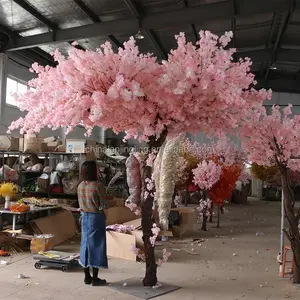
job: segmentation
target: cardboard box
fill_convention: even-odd
[[[200,226],[201,225],[197,224],[197,214],[195,208],[182,207],[180,208],[175,208],[171,210],[176,211],[180,212],[180,224],[177,226],[172,225],[172,232],[174,237],[181,237],[186,234],[197,231],[199,228],[200,230]]]
[[[108,201],[106,202],[108,206],[108,208],[115,207],[124,207],[125,205],[125,199],[119,198],[114,198],[110,200],[106,200]]]
[[[7,135],[0,135],[0,150],[11,151],[19,151],[19,138],[12,137]]]
[[[111,207],[109,208],[104,210],[104,211],[106,218],[106,225],[123,224],[123,223],[138,219],[140,218],[128,208],[126,207]]]
[[[52,152],[56,151],[57,148],[61,145],[62,145],[62,142],[60,141],[54,141],[52,142],[48,142],[47,145],[47,150],[48,152]]]
[[[66,153],[85,153],[85,144],[86,140],[84,139],[67,139],[66,142]]]
[[[53,245],[52,244],[52,238],[37,238],[33,237],[31,240],[30,245],[30,251],[32,254],[36,254],[40,252],[45,252],[51,250]]]
[[[143,235],[141,230],[137,230],[127,233],[122,233],[110,231],[106,231],[107,245],[107,254],[108,256],[131,261],[137,261],[137,256],[132,250],[133,245],[138,248],[142,251],[144,250],[144,246],[142,238]],[[132,225],[136,227],[136,228],[140,228],[141,220],[142,219],[138,219],[131,222],[123,223],[127,225]]]
[[[86,160],[94,160],[96,159],[98,150],[97,149],[97,145],[96,141],[91,140],[79,139],[67,139],[66,142],[66,153],[79,153],[86,154]]]
[[[46,152],[47,150],[47,144],[45,143],[43,138],[36,136],[38,135],[33,135],[25,134],[22,141],[23,142],[23,146],[19,147],[19,148],[23,149],[19,151],[23,151],[25,153],[33,153]]]
[[[76,235],[77,230],[77,226],[74,218],[72,213],[66,210],[63,210],[56,213],[55,215],[36,219],[29,222],[29,223],[33,230],[35,234],[51,234],[54,236],[51,240],[52,246],[55,246],[63,242],[72,238]]]
[[[44,143],[47,143],[48,145],[48,143],[57,141],[57,137],[51,136],[53,137],[50,137],[44,138]]]

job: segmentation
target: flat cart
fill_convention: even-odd
[[[78,260],[80,256],[78,253],[72,253],[53,251],[47,251],[42,254],[38,254],[33,257],[35,260],[39,260],[33,266],[37,269],[41,269],[42,265],[47,267],[60,269],[64,272],[68,272],[70,269],[79,267],[79,263]]]

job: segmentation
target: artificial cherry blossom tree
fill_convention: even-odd
[[[212,213],[211,209],[212,203],[208,191],[212,189],[215,184],[219,181],[221,176],[222,170],[221,166],[217,165],[216,162],[203,160],[203,161],[199,163],[197,167],[192,171],[194,176],[193,181],[201,190],[202,194],[202,198],[199,204],[198,212],[202,214],[202,230],[207,231],[207,220],[211,213]]]
[[[283,191],[285,212],[289,225],[289,229],[285,233],[291,244],[295,261],[295,266],[293,279],[294,283],[300,283],[300,235],[298,226],[300,218],[300,208],[295,212],[295,202],[293,193],[289,183],[288,170],[300,171],[300,160],[295,158],[300,158],[300,115],[292,116],[291,106],[285,107],[281,113],[278,106],[273,106],[272,112],[269,116],[263,107],[260,112],[253,114],[252,119],[239,130],[242,138],[242,145],[244,150],[248,155],[248,160],[259,165],[272,166],[276,165],[279,170],[281,178],[281,186]]]
[[[201,31],[197,46],[187,42],[183,33],[176,36],[177,48],[171,51],[167,60],[160,64],[151,54],[140,54],[133,37],[114,53],[111,44],[107,42],[95,51],[85,51],[73,48],[69,52],[67,59],[57,51],[53,54],[58,66],[44,68],[35,64],[31,67],[39,76],[29,84],[36,89],[18,97],[17,101],[21,110],[28,111],[26,117],[13,122],[9,129],[21,128],[22,133],[31,133],[38,132],[44,127],[55,129],[66,126],[68,132],[78,125],[83,125],[89,135],[93,127],[98,126],[113,129],[116,133],[126,131],[125,139],[132,138],[147,142],[150,149],[160,147],[168,136],[188,132],[202,131],[219,135],[225,132],[234,130],[242,120],[248,117],[256,107],[261,105],[262,101],[270,97],[270,93],[264,90],[257,91],[251,86],[255,84],[254,75],[250,73],[251,59],[232,60],[235,49],[225,49],[232,37],[232,33],[227,33],[220,38],[207,31]],[[153,287],[157,282],[154,248],[149,240],[152,235],[152,206],[154,197],[153,192],[144,188],[148,195],[141,200],[143,234],[146,256],[146,275],[142,284]],[[145,165],[143,173],[144,180],[151,179],[151,166]]]

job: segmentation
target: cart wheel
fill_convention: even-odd
[[[64,266],[61,268],[62,272],[68,272],[68,267],[66,266]]]
[[[35,263],[34,267],[37,269],[40,269],[41,268],[41,264],[39,263]]]

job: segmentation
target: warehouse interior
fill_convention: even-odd
[[[270,88],[274,91],[285,95],[275,93],[274,102],[283,105],[290,103],[297,105],[297,95],[291,95],[299,93],[299,38],[298,34],[299,20],[299,1],[288,0],[264,1],[222,1],[212,0],[178,1],[174,0],[158,1],[135,1],[131,0],[99,1],[80,1],[67,0],[62,3],[58,1],[18,1],[2,0],[0,9],[1,15],[0,40],[1,55],[1,78],[11,77],[26,83],[32,76],[28,69],[34,61],[44,65],[53,65],[54,63],[50,53],[58,48],[66,55],[71,43],[76,40],[80,49],[94,50],[108,39],[116,49],[131,36],[135,36],[141,28],[144,38],[136,40],[141,51],[154,53],[159,59],[166,59],[166,53],[175,46],[174,35],[184,30],[189,41],[193,42],[197,39],[199,30],[209,30],[217,34],[232,30],[234,37],[231,47],[237,48],[237,57],[250,57],[253,62],[252,69],[258,82],[258,87]],[[5,106],[5,93],[1,92],[1,110],[4,116],[4,126],[21,114],[10,106]],[[78,137],[82,136],[82,132],[78,129]],[[3,92],[5,85],[1,79]],[[110,131],[108,136],[114,135]]]
[[[141,52],[154,54],[160,62],[168,59],[168,54],[176,45],[175,35],[185,32],[188,41],[194,44],[199,40],[199,30],[208,30],[219,36],[228,31],[233,31],[233,38],[228,47],[238,49],[232,59],[248,57],[252,60],[251,70],[257,82],[256,88],[273,89],[272,99],[263,103],[269,112],[274,104],[282,108],[293,104],[293,114],[300,115],[300,0],[0,0],[0,137],[6,136],[8,128],[12,122],[27,114],[17,107],[13,93],[23,93],[31,89],[27,83],[36,76],[30,71],[32,63],[53,67],[57,65],[52,56],[56,48],[67,57],[69,48],[74,47],[83,51],[94,51],[107,41],[111,43],[116,52],[130,37],[134,37]],[[69,272],[41,267],[32,254],[38,254],[42,251],[32,252],[32,240],[39,234],[30,232],[31,240],[24,249],[18,244],[10,257],[0,257],[0,298],[11,300],[29,299],[33,300],[70,299],[83,297],[106,300],[115,299],[129,300],[150,299],[150,294],[157,299],[166,300],[175,298],[215,300],[219,297],[225,300],[288,299],[298,299],[300,289],[287,278],[281,279],[282,269],[278,273],[279,251],[280,221],[281,207],[277,196],[279,189],[267,190],[263,181],[253,177],[244,203],[227,203],[221,215],[221,227],[217,229],[215,220],[220,213],[212,212],[214,220],[207,231],[200,231],[199,224],[183,224],[184,232],[187,226],[192,233],[186,236],[163,236],[157,246],[160,257],[167,248],[172,254],[170,260],[157,270],[162,285],[154,286],[150,292],[143,291],[139,294],[132,288],[128,291],[132,278],[140,279],[146,267],[136,260],[138,256],[129,250],[131,241],[116,242],[114,234],[109,240],[109,270],[99,271],[108,281],[108,286],[95,289],[83,284],[81,268]],[[34,215],[24,218],[8,216],[0,209],[0,229],[13,228],[8,232],[15,238],[15,231],[21,230],[23,238],[28,235],[26,223],[39,227],[38,218],[49,218],[57,216],[55,230],[64,229],[53,248],[60,253],[78,254],[80,241],[79,205],[70,206],[77,197],[77,186],[70,192],[52,190],[51,183],[41,190],[38,179],[50,171],[41,169],[38,176],[29,173],[33,170],[31,164],[28,169],[22,169],[18,178],[21,189],[21,200],[26,196],[28,206],[35,205],[33,198],[41,198],[44,203],[36,220]],[[66,135],[66,128],[57,129],[43,128],[37,138],[43,140],[39,146],[40,151],[30,149],[24,152],[24,136],[17,130],[12,132],[13,139],[19,139],[18,149],[0,149],[2,172],[0,180],[4,183],[4,167],[13,156],[14,164],[22,165],[33,151],[43,165],[59,164],[69,160],[68,145],[63,145],[62,141],[85,141],[82,147],[115,147],[120,151],[125,133],[116,134],[110,129],[95,127],[87,139],[85,127],[79,126]],[[110,152],[99,158],[103,173],[101,178],[111,190],[111,201],[115,204],[105,208],[112,211],[107,217],[107,225],[124,224],[135,227],[137,219],[132,212],[128,213],[125,203],[128,193],[126,178],[126,158],[130,155],[126,153]],[[195,212],[195,202],[184,203],[181,213],[189,223]],[[89,160],[85,151],[72,154],[72,163],[77,164],[76,177],[81,171],[81,160]],[[207,142],[207,137],[202,131],[194,135],[187,133],[188,137],[196,143],[202,144]],[[141,147],[145,145],[131,138],[126,145],[132,147]],[[157,296],[159,292],[170,285],[172,292]],[[40,150],[49,141],[52,150]],[[35,179],[35,186],[26,185],[25,181]],[[142,242],[142,238],[134,235],[134,243]],[[41,236],[50,234],[38,228]],[[261,201],[269,197],[277,201]],[[234,142],[240,148],[240,142],[237,138]],[[63,174],[61,182],[68,176]],[[56,202],[47,201],[54,197]],[[53,181],[49,174],[47,180]],[[137,231],[141,234],[141,225]],[[118,288],[113,285],[118,282]]]

